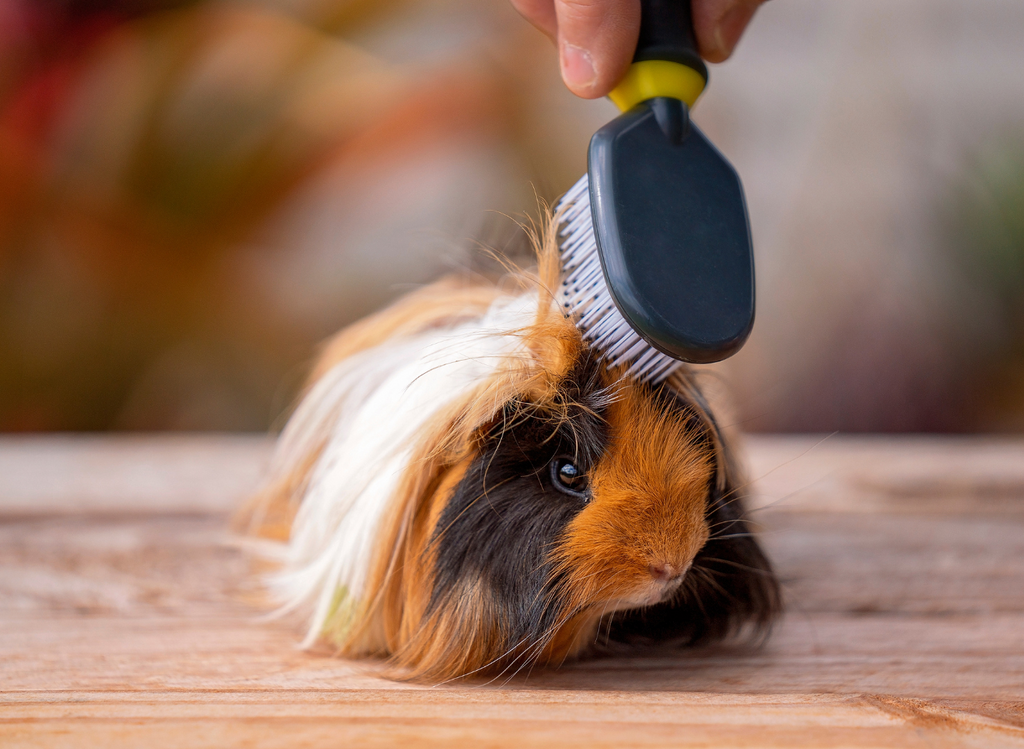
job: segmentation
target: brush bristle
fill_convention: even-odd
[[[638,334],[618,310],[608,290],[598,253],[591,211],[588,176],[584,175],[562,198],[556,209],[560,219],[558,234],[561,254],[562,276],[559,302],[565,315],[574,318],[583,336],[607,363],[609,368],[629,365],[626,374],[641,381],[656,383],[665,379],[683,363],[657,350]]]

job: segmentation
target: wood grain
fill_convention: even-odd
[[[227,534],[227,511],[256,484],[271,447],[263,437],[161,437],[0,439],[0,747],[424,746],[1024,747],[1024,440],[764,437],[748,441],[750,473],[756,477],[756,517],[785,584],[789,612],[766,646],[758,650],[717,649],[586,661],[497,683],[461,682],[434,688],[384,681],[375,664],[296,650],[297,622],[264,620],[243,556]]]

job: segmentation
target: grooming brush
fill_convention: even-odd
[[[559,238],[563,275],[560,301],[567,316],[574,316],[583,335],[611,366],[628,365],[628,375],[654,383],[667,377],[682,361],[700,363],[719,361],[735,353],[748,338],[754,319],[754,276],[751,237],[742,185],[733,167],[690,120],[689,111],[707,83],[708,72],[698,53],[692,23],[690,0],[641,0],[641,27],[635,58],[625,77],[608,96],[624,113],[594,133],[588,152],[588,172],[561,198]]]

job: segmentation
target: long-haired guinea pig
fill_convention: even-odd
[[[556,664],[600,648],[657,643],[689,644],[765,630],[781,606],[777,582],[744,517],[727,447],[688,370],[681,367],[659,385],[640,384],[608,369],[553,300],[559,283],[557,253],[550,235],[541,246],[535,275],[516,274],[499,285],[443,280],[342,331],[325,348],[303,399],[280,437],[272,480],[243,515],[251,533],[281,542],[280,567],[269,581],[284,610],[302,610],[309,618],[307,645],[323,638],[345,655],[388,655],[397,675],[434,682],[475,673],[512,673],[535,664]]]

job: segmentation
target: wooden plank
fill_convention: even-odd
[[[0,440],[0,746],[517,746],[1024,746],[1024,491],[1016,489],[1024,443],[1018,440],[828,440],[816,446],[817,438],[760,438],[750,441],[750,466],[772,477],[756,515],[784,583],[790,611],[764,649],[642,653],[630,658],[592,660],[499,682],[424,687],[386,681],[378,665],[296,650],[298,622],[262,620],[246,562],[226,533],[226,508],[252,488],[269,454],[265,439],[176,438]],[[141,466],[160,479],[131,486]],[[921,487],[946,486],[933,506]],[[48,464],[55,467],[44,485],[33,483]],[[80,487],[88,487],[89,501],[78,502]],[[775,501],[781,491],[799,499]]]
[[[253,491],[266,469],[274,442],[265,435],[120,435],[102,436],[69,434],[60,436],[0,437],[0,514],[75,512],[80,513],[115,512],[228,512]]]
[[[979,513],[983,512],[1024,513],[1024,439],[1018,437],[921,435],[908,437],[823,435],[819,436],[752,436],[746,440],[748,472],[754,483],[753,507],[771,506],[782,510],[860,512]]]
[[[753,491],[752,506],[780,509],[856,512],[898,511],[933,512],[1024,512],[1024,439],[1015,437],[879,436],[752,436],[742,442]],[[39,437],[0,437],[0,514],[127,511],[166,512],[228,512],[255,489],[269,462],[273,444],[265,435],[66,435]]]

